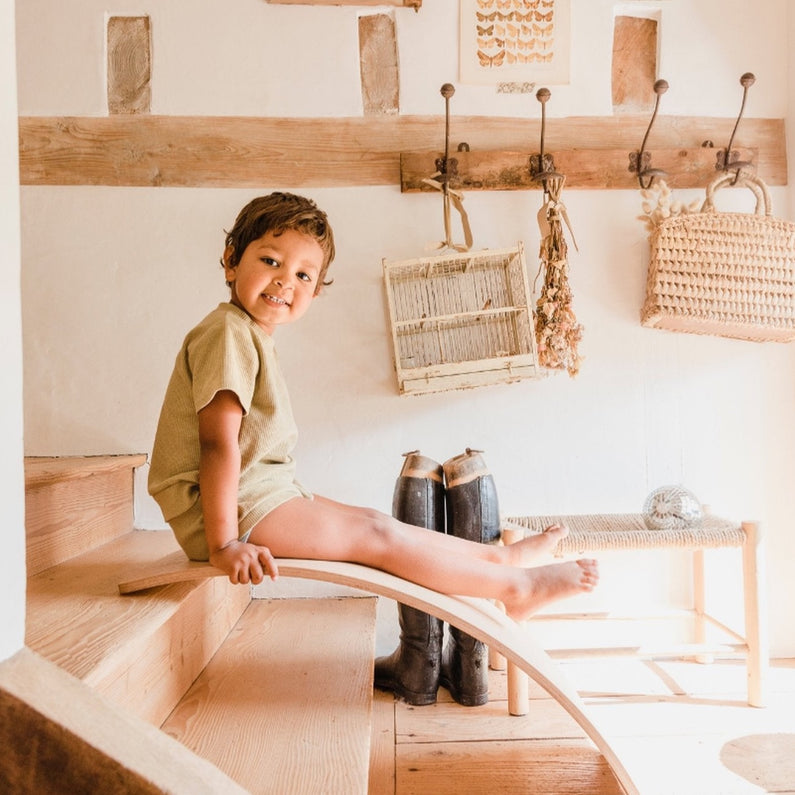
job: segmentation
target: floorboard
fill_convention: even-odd
[[[770,705],[763,710],[746,704],[746,670],[744,661],[720,661],[707,665],[686,661],[596,660],[560,664],[600,723],[643,795],[795,795],[795,660],[773,660],[770,673]],[[528,794],[539,795],[621,795],[610,769],[573,720],[535,684],[531,683],[529,714],[516,718],[506,715],[506,672],[490,671],[490,704],[468,709],[454,703],[443,689],[435,706],[414,707],[382,695],[377,700],[381,712],[390,707],[394,715],[394,769],[385,768],[383,749],[379,766],[371,770],[370,795],[457,795]]]

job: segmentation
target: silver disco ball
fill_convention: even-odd
[[[647,528],[656,530],[677,529],[698,526],[702,522],[703,513],[700,501],[689,490],[677,485],[659,487],[651,492],[646,499],[643,508],[643,517]]]

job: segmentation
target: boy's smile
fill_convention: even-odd
[[[291,229],[287,229],[277,235],[270,231],[247,246],[235,267],[230,266],[232,251],[228,249],[224,254],[226,280],[231,284],[231,303],[242,309],[268,334],[272,334],[276,326],[293,322],[304,315],[319,287],[318,280],[324,260],[324,252],[315,239],[308,235]]]

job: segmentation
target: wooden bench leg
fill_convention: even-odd
[[[763,707],[766,703],[765,687],[769,665],[769,643],[767,627],[767,617],[765,563],[765,552],[761,529],[756,522],[743,522],[742,526],[746,536],[742,550],[743,560],[743,577],[745,620],[745,631],[747,647],[748,704],[752,706]]]
[[[498,651],[494,647],[489,647],[489,667],[491,670],[500,671],[506,670],[507,664],[506,658]],[[505,613],[504,605],[500,602],[495,600],[494,604]],[[504,544],[502,537],[493,543],[499,546],[503,546]]]
[[[705,569],[705,553],[703,549],[695,549],[692,554],[693,576],[693,599],[695,624],[694,631],[694,643],[699,644],[706,644],[706,620]],[[700,663],[708,664],[714,662],[714,655],[708,654],[697,654],[694,659]]]
[[[529,680],[528,675],[513,663],[507,662],[507,689],[509,714],[513,716],[523,716],[529,712]],[[511,526],[502,528],[502,540],[505,545],[515,543],[525,537],[523,528]],[[522,622],[522,626],[526,626],[526,622]]]

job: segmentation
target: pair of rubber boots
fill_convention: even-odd
[[[447,645],[443,645],[443,621],[404,604],[398,604],[400,644],[391,655],[375,659],[374,684],[378,689],[390,691],[411,705],[418,706],[436,703],[439,684],[448,689],[455,701],[465,706],[478,706],[488,702],[488,648],[481,642],[450,625]],[[395,487],[393,502],[393,516],[402,522],[442,532],[456,536],[480,543],[492,543],[500,538],[499,511],[495,484],[479,452],[467,448],[466,452],[447,461],[441,465],[417,452],[407,453]]]

